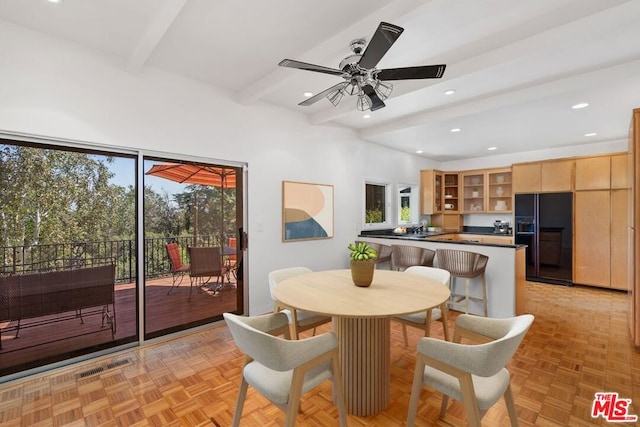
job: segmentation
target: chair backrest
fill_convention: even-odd
[[[433,260],[435,256],[435,251],[425,248],[415,246],[401,245],[392,245],[391,258],[391,264],[394,269],[403,268],[407,268],[411,266],[433,266]]]
[[[411,266],[405,270],[405,273],[414,274],[430,278],[437,281],[442,284],[448,287],[450,286],[450,280],[451,274],[446,270],[439,268],[423,266]]]
[[[169,243],[165,245],[165,247],[170,263],[171,271],[174,272],[183,266],[181,256],[179,250],[178,244],[174,242],[175,243]]]
[[[224,312],[223,316],[228,326],[236,344],[244,353],[259,363],[271,369],[278,371],[287,371],[300,365],[301,356],[300,351],[294,351],[301,346],[301,341],[283,339],[270,334],[269,332],[281,330],[288,325],[288,317],[282,311],[254,317],[246,317]],[[337,339],[333,336],[328,339],[334,348],[337,347]]]
[[[450,249],[436,249],[436,256],[438,267],[449,271],[453,276],[460,277],[475,277],[485,272],[486,266],[489,258],[485,255],[474,252]]]
[[[376,263],[380,263],[385,262],[390,260],[391,256],[391,246],[372,242],[365,242],[357,240],[355,242],[356,246],[361,242],[365,243],[375,250],[378,254],[375,260]]]
[[[218,276],[222,274],[222,259],[220,247],[188,247],[191,267],[190,274],[191,277],[203,277]]]
[[[534,320],[534,315],[527,314],[505,319],[493,319],[481,318],[484,325],[482,334],[493,338],[496,340],[483,344],[466,346],[465,352],[469,351],[473,352],[473,357],[470,357],[471,362],[467,369],[472,374],[486,377],[493,376],[506,366],[518,348],[521,342]],[[466,329],[473,329],[466,324],[472,325],[476,320],[477,316],[462,314],[456,320],[456,328],[462,327]],[[485,325],[490,325],[488,329]]]
[[[312,270],[306,267],[291,267],[273,271],[268,274],[269,287],[271,298],[275,301],[274,293],[274,289],[277,284],[282,281],[295,276],[312,272]]]

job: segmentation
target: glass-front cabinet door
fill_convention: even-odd
[[[510,169],[489,171],[487,175],[488,181],[488,204],[487,211],[490,212],[508,213],[512,212],[512,174]]]
[[[468,173],[462,174],[463,209],[461,210],[466,213],[478,213],[486,211],[485,196],[485,172],[477,172],[475,173]]]

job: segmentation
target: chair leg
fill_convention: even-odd
[[[425,337],[429,337],[430,335],[430,328],[432,320],[432,310],[430,309],[431,310],[427,310],[425,320]]]
[[[298,325],[297,312],[294,308],[290,310],[291,314],[290,332],[290,336],[291,340],[297,340],[299,339],[298,334]]]
[[[449,397],[448,396],[443,394],[440,413],[440,419],[444,419],[447,411]]]
[[[484,306],[484,316],[487,317],[488,315],[488,304],[487,295],[486,280],[484,272],[481,277],[482,281],[483,300]]]
[[[508,412],[510,421],[512,427],[518,427],[518,422],[514,398],[509,384],[504,394],[504,397]]]
[[[419,354],[418,355],[415,368],[411,393],[409,405],[407,419],[407,427],[411,427],[415,425],[415,421],[416,417],[418,401],[422,390],[424,370],[425,366],[424,362]]]
[[[302,372],[296,369],[294,372],[291,385],[287,407],[285,423],[285,427],[295,427],[296,419],[300,404],[300,400],[302,392],[302,387],[304,379],[304,371]]]
[[[471,374],[467,374],[459,378],[460,386],[462,397],[462,402],[465,408],[468,420],[467,421],[469,426],[474,427],[481,427],[481,416],[475,395]]]
[[[404,346],[407,347],[408,347],[408,339],[406,326],[403,322],[402,325],[402,329],[404,342]]]
[[[232,424],[233,427],[237,427],[239,426],[247,391],[248,385],[243,375],[241,382],[235,410],[233,419]]]
[[[465,303],[464,301],[465,314],[468,314],[469,309],[470,293],[470,279],[466,277],[465,284]]]
[[[440,307],[441,311],[441,320],[443,324],[444,336],[444,337],[446,341],[450,341],[449,333],[448,320],[448,308],[446,303],[442,303]]]

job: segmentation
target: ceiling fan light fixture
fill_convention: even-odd
[[[357,105],[357,109],[360,111],[366,111],[371,109],[372,103],[371,99],[366,94],[362,93],[361,92],[358,96]]]
[[[393,90],[393,86],[391,83],[379,81],[377,79],[375,84],[374,89],[382,101],[386,100]]]
[[[334,106],[338,106],[338,105],[344,96],[345,94],[343,88],[340,88],[328,93],[326,97]]]

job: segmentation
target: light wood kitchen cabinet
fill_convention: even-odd
[[[611,255],[610,251],[611,245],[611,190],[597,190],[595,191],[576,191],[574,197],[574,270],[573,281],[578,284],[602,287],[610,287],[611,273]]]
[[[494,213],[504,213],[513,211],[512,203],[513,199],[512,194],[512,173],[511,168],[506,168],[502,169],[491,170],[487,172],[487,182],[488,186],[487,193],[487,212]]]
[[[580,158],[576,160],[575,181],[575,191],[586,190],[611,189],[611,156],[598,156],[592,157]]]
[[[629,162],[630,157],[626,152],[625,154],[611,155],[611,189],[625,189],[630,188],[629,173],[628,174]]]
[[[556,160],[546,161],[541,163],[541,192],[569,192],[573,190],[573,182],[575,161],[572,159],[567,160]]]
[[[630,189],[616,189],[611,191],[611,280],[610,284],[611,288],[625,290],[627,289],[628,283],[629,250],[628,231],[629,224],[628,217],[628,212]]]
[[[516,164],[512,165],[512,189],[514,193],[537,193],[541,191],[541,163],[528,163],[524,164]]]
[[[512,189],[514,193],[566,192],[573,190],[574,159],[568,160],[553,160],[541,162],[518,164],[512,165]]]
[[[488,209],[485,204],[486,198],[485,196],[486,192],[486,174],[482,171],[472,171],[474,172],[461,173],[460,178],[462,185],[461,191],[462,195],[462,211],[466,213],[477,213],[484,212]]]
[[[421,214],[427,214],[429,215],[442,212],[443,208],[443,174],[441,171],[433,170],[421,170]]]

